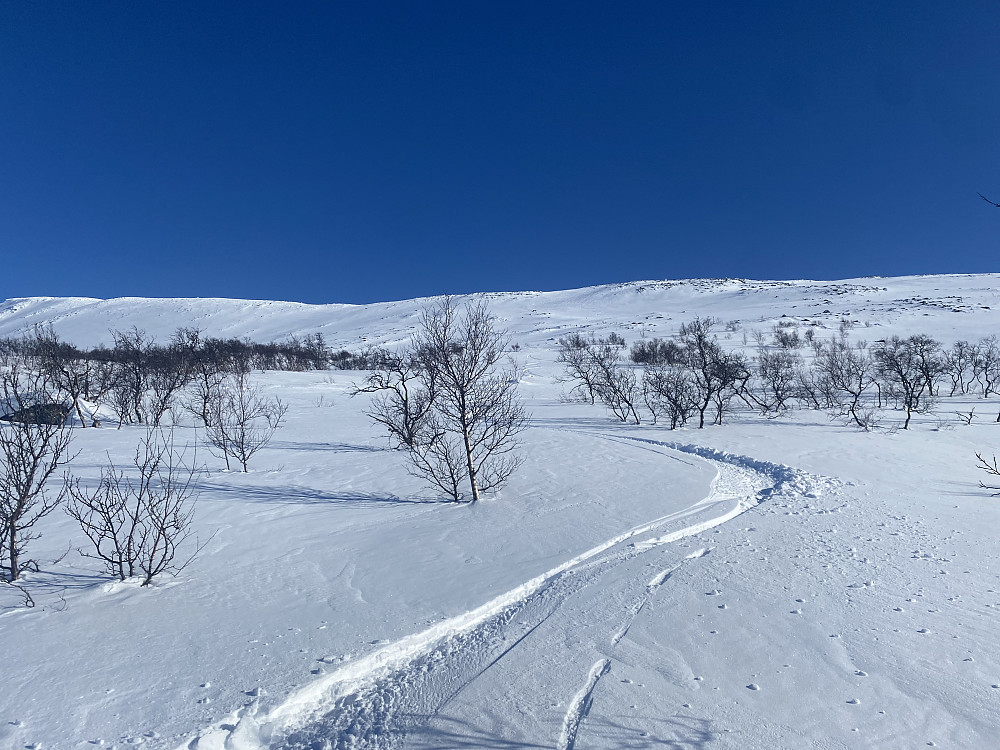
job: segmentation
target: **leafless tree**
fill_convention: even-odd
[[[697,408],[699,416],[699,428],[704,428],[706,411],[713,404],[716,408],[715,422],[721,425],[723,415],[730,402],[737,392],[736,386],[748,377],[746,365],[738,355],[726,353],[711,332],[717,321],[711,318],[697,318],[679,328],[679,337],[685,353],[685,365],[690,370],[697,395]]]
[[[774,341],[777,346],[783,349],[792,350],[801,348],[803,344],[802,340],[799,336],[798,329],[790,324],[783,325],[780,323],[774,326],[773,331]]]
[[[684,425],[697,410],[697,392],[690,371],[683,367],[676,365],[659,364],[661,365],[647,365],[644,370],[642,383],[644,400],[653,417],[654,425],[660,415],[668,416],[671,430]]]
[[[875,427],[874,410],[866,408],[864,397],[874,383],[872,359],[865,343],[860,341],[852,347],[845,336],[831,338],[826,342],[814,362],[818,380],[829,390],[832,411],[837,415],[849,417],[851,423],[866,431]]]
[[[147,421],[145,402],[145,395],[148,388],[149,372],[149,354],[154,342],[143,330],[134,327],[128,331],[111,331],[115,346],[112,352],[114,364],[114,376],[111,392],[114,407],[119,415],[119,428],[125,423],[142,423]]]
[[[82,410],[81,399],[87,394],[90,379],[96,364],[85,358],[72,346],[60,340],[50,324],[46,326],[36,325],[33,330],[28,347],[38,359],[38,365],[56,391],[65,395],[68,402],[75,410],[81,427],[87,428],[88,422]]]
[[[103,561],[106,572],[122,580],[138,576],[142,578],[142,586],[148,586],[161,573],[177,574],[187,566],[201,548],[195,541],[187,558],[177,558],[191,536],[197,493],[192,483],[199,473],[194,450],[187,446],[176,448],[173,429],[165,433],[156,428],[149,428],[136,450],[128,473],[114,465],[109,456],[108,465],[102,468],[100,481],[94,490],[85,489],[78,479],[68,482],[67,513],[78,522],[91,544],[91,550],[80,552],[85,556]]]
[[[640,424],[640,418],[637,407],[640,405],[641,393],[635,371],[621,364],[621,345],[603,340],[587,348],[592,362],[592,373],[595,377],[594,389],[598,398],[620,421],[626,422],[632,419],[636,425]]]
[[[217,403],[219,396],[219,391],[225,381],[226,375],[215,362],[207,359],[196,363],[192,371],[192,378],[181,404],[184,410],[200,421],[202,426],[207,428],[213,426],[213,405]]]
[[[939,381],[947,371],[947,367],[942,350],[941,343],[925,334],[914,334],[907,338],[908,346],[912,349],[918,368],[927,384],[928,392],[933,397],[939,396]]]
[[[677,364],[681,362],[683,353],[681,348],[674,340],[665,340],[658,338],[654,338],[648,341],[637,341],[632,344],[629,356],[633,363],[646,365]]]
[[[237,371],[227,376],[218,389],[211,410],[211,425],[206,428],[207,439],[219,457],[224,458],[227,469],[231,469],[230,459],[235,460],[247,473],[249,459],[269,444],[278,428],[282,425],[288,407],[279,398],[265,396],[261,390],[250,382],[248,372]]]
[[[471,501],[477,503],[483,492],[501,487],[522,462],[516,451],[516,436],[527,426],[527,415],[516,391],[518,374],[514,368],[501,368],[500,363],[509,344],[509,336],[498,329],[485,304],[470,304],[459,312],[448,298],[441,303],[423,311],[420,330],[413,341],[424,379],[434,379],[434,396],[430,413],[419,427],[417,445],[410,452],[413,473],[443,490],[456,502],[462,499],[461,485],[468,483]]]
[[[788,410],[794,398],[800,391],[801,358],[797,354],[784,349],[773,352],[761,346],[752,363],[754,382],[743,391],[747,401],[763,415],[769,418],[776,417]]]
[[[715,408],[714,424],[723,425],[723,416],[733,410],[732,404],[738,395],[742,401],[749,403],[745,397],[753,374],[749,364],[745,357],[737,352],[725,353],[718,364],[719,378],[724,386],[717,390],[713,396],[712,402]],[[751,403],[751,409],[756,405]]]
[[[925,413],[931,410],[933,403],[931,373],[936,372],[936,367],[928,363],[937,344],[926,337],[914,336],[904,339],[894,336],[875,348],[872,352],[877,375],[893,394],[897,394],[901,405],[906,414],[902,429],[908,429],[913,413]]]
[[[59,467],[69,461],[72,432],[64,423],[68,411],[53,410],[53,399],[57,398],[46,375],[28,367],[24,359],[14,355],[0,363],[0,401],[7,415],[6,421],[0,421],[0,534],[1,576],[8,582],[16,581],[25,570],[37,570],[37,562],[25,556],[27,544],[39,537],[36,527],[39,521],[58,507],[65,495],[65,486],[51,492],[48,487],[49,480]]]
[[[417,445],[424,422],[431,413],[436,391],[436,373],[422,367],[421,358],[412,351],[397,354],[384,350],[375,357],[376,367],[365,379],[363,385],[355,388],[351,395],[366,393],[374,394],[367,414],[375,422],[384,426],[388,431],[395,450],[401,448],[414,449]]]
[[[950,396],[954,396],[956,393],[967,394],[968,384],[966,377],[972,367],[974,355],[973,346],[965,340],[955,342],[952,347],[944,352],[943,357],[945,370],[951,382]]]
[[[149,422],[154,425],[159,425],[163,417],[175,404],[177,398],[194,377],[196,361],[198,357],[201,343],[200,330],[182,327],[176,330],[167,346],[151,346],[148,352],[148,374],[146,380],[147,393],[145,397],[146,410]]]
[[[566,379],[575,383],[573,390],[585,395],[592,405],[596,403],[599,372],[591,349],[597,345],[593,339],[587,339],[577,332],[568,336],[559,339],[559,350],[556,361],[563,365]]]
[[[997,385],[1000,380],[1000,344],[995,336],[989,336],[978,341],[974,347],[971,366],[973,378],[980,386],[983,398],[987,398],[997,390]]]

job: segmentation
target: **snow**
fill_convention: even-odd
[[[742,330],[769,330],[783,315],[828,337],[848,318],[852,341],[923,332],[943,341],[972,340],[1000,331],[998,274],[784,282],[729,280],[639,282],[579,290],[483,295],[518,343],[526,372],[519,387],[533,416],[524,438],[525,464],[502,492],[475,506],[438,503],[363,415],[364,397],[348,397],[356,372],[259,373],[260,385],[290,404],[287,424],[245,474],[227,472],[205,449],[196,522],[204,549],[186,570],[149,588],[113,581],[75,550],[85,542],[68,517],[53,513],[30,550],[44,565],[25,581],[38,605],[24,609],[14,591],[0,588],[1,747],[300,748],[556,747],[853,748],[993,748],[1000,733],[1000,569],[1000,501],[979,488],[974,453],[997,447],[996,400],[948,399],[906,431],[889,429],[899,418],[890,412],[876,432],[860,433],[821,413],[797,411],[775,421],[741,414],[723,427],[678,430],[618,424],[599,407],[565,401],[554,340],[573,331],[666,337],[697,314],[741,323],[741,331],[718,333],[725,346],[743,348]],[[179,325],[197,325],[208,335],[269,339],[321,331],[333,347],[403,342],[413,330],[425,299],[361,306],[223,300],[45,299],[8,300],[0,305],[0,336],[50,321],[61,337],[84,346],[109,341],[108,329],[137,326],[163,340]],[[108,454],[125,464],[144,430],[77,429],[72,473],[94,483]],[[964,426],[952,413],[974,407],[978,418]],[[195,429],[181,425],[182,440],[197,441]]]

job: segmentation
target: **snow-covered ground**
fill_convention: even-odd
[[[852,340],[925,332],[946,343],[1000,332],[1000,274],[787,282],[728,280],[636,283],[561,292],[484,295],[513,338],[526,371],[520,387],[533,418],[523,437],[525,464],[501,493],[471,507],[436,502],[363,414],[365,400],[347,396],[357,372],[260,373],[258,382],[290,404],[287,424],[246,474],[229,472],[205,450],[196,523],[205,549],[181,575],[145,589],[111,581],[76,550],[84,541],[64,514],[50,515],[32,551],[44,568],[26,579],[38,606],[23,609],[13,591],[0,588],[0,747],[404,748],[992,748],[1000,746],[1000,502],[980,488],[974,453],[1000,450],[999,400],[947,399],[904,432],[891,412],[877,431],[864,434],[810,410],[769,421],[747,414],[706,430],[623,426],[598,407],[565,401],[554,341],[569,332],[620,333],[628,340],[670,335],[697,314],[740,323],[718,333],[727,347],[753,347],[752,331],[790,320],[828,337],[847,319]],[[79,346],[110,342],[109,329],[138,326],[164,340],[177,326],[195,325],[209,335],[269,339],[321,331],[332,347],[406,341],[426,300],[356,306],[210,300],[18,299],[0,304],[0,337],[46,321]],[[72,474],[93,482],[108,454],[124,464],[144,431],[130,427],[77,430]],[[953,412],[976,407],[976,421],[962,425]]]

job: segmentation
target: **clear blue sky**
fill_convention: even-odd
[[[977,191],[1000,202],[1000,6],[992,2],[510,2],[100,2],[0,1],[0,298],[31,295],[248,297],[323,302],[365,302],[450,292],[565,288],[631,279],[724,276],[811,278],[1000,270],[1000,210],[983,203]]]

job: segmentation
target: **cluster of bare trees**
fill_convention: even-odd
[[[133,469],[121,471],[109,460],[95,489],[90,490],[68,474],[60,472],[72,458],[73,429],[68,422],[69,409],[53,410],[61,395],[60,375],[47,368],[34,367],[31,358],[9,352],[0,356],[0,405],[5,416],[0,422],[0,580],[19,588],[27,605],[34,604],[31,595],[19,582],[25,572],[39,570],[38,561],[29,554],[28,545],[39,537],[39,522],[62,506],[78,522],[94,551],[81,553],[104,561],[107,571],[123,579],[139,575],[146,586],[159,574],[180,571],[200,548],[195,544],[185,561],[178,558],[191,534],[196,493],[191,482],[198,471],[193,460],[185,461],[189,447],[175,448],[173,434],[150,427],[136,450]]]
[[[31,333],[19,339],[0,340],[0,351],[9,361],[17,361],[21,370],[33,372],[45,380],[46,402],[33,405],[35,422],[43,409],[56,417],[64,418],[74,411],[80,427],[96,426],[96,420],[83,409],[82,401],[107,402],[118,414],[118,428],[125,424],[161,425],[168,414],[174,424],[183,410],[205,428],[209,443],[230,469],[232,459],[246,472],[249,459],[266,445],[283,421],[287,408],[278,398],[265,396],[247,377],[254,363],[275,364],[277,355],[286,368],[299,369],[297,365],[328,354],[321,335],[316,334],[281,345],[260,345],[230,340],[203,338],[196,328],[179,328],[166,345],[159,345],[142,330],[112,331],[114,348],[83,351],[59,339],[51,327],[36,327]]]
[[[78,522],[91,547],[81,554],[101,561],[107,573],[123,580],[140,576],[145,587],[162,573],[179,573],[202,548],[195,542],[186,557],[178,557],[192,535],[193,519],[197,494],[192,482],[199,472],[193,450],[188,446],[175,446],[173,431],[165,432],[156,428],[149,428],[137,447],[129,471],[118,468],[109,458],[96,487],[91,489],[82,486],[79,479],[67,480],[65,487],[68,496],[67,513]]]
[[[775,417],[797,406],[825,410],[864,430],[874,428],[885,408],[903,412],[902,429],[908,429],[913,415],[929,413],[946,388],[948,395],[979,393],[986,398],[1000,390],[1000,345],[993,336],[971,344],[960,340],[947,349],[927,335],[897,336],[870,344],[850,341],[846,328],[825,341],[816,337],[811,328],[804,337],[790,326],[775,326],[772,342],[758,334],[756,352],[751,355],[724,349],[713,331],[719,322],[710,318],[698,318],[681,326],[676,338],[634,342],[628,363],[623,355],[624,345],[574,334],[559,340],[558,359],[575,396],[593,403],[599,400],[620,420],[640,424],[642,404],[654,424],[663,418],[673,430],[696,419],[700,428],[709,421],[721,425],[726,414],[737,408],[755,411],[766,417]],[[808,360],[799,352],[808,344],[812,351]]]
[[[715,320],[697,318],[681,327],[676,341],[653,340],[632,345],[632,362],[642,363],[642,369],[638,370],[624,361],[623,344],[612,344],[609,339],[585,339],[580,334],[560,339],[558,358],[569,381],[575,383],[570,391],[593,402],[600,400],[620,421],[641,423],[641,407],[645,405],[655,425],[661,417],[669,420],[670,428],[677,428],[697,416],[699,427],[704,427],[707,415],[720,425],[732,401],[738,395],[748,398],[749,364],[741,355],[725,351],[711,332]]]
[[[516,391],[518,373],[513,365],[504,367],[502,362],[510,348],[509,337],[497,327],[485,304],[472,304],[459,311],[449,299],[423,311],[420,330],[405,350],[396,353],[382,352],[382,365],[373,371],[356,392],[374,394],[368,414],[386,429],[394,446],[408,451],[411,472],[458,502],[467,496],[472,503],[478,501],[484,492],[500,488],[522,462],[516,452],[518,435],[527,425],[527,415]]]
[[[27,544],[38,538],[37,523],[59,506],[65,496],[65,487],[51,488],[49,479],[70,460],[71,432],[65,425],[65,413],[53,415],[47,411],[52,402],[51,383],[45,374],[30,368],[18,357],[7,355],[0,357],[0,401],[8,418],[0,423],[0,580],[12,583],[17,581],[25,571],[38,569],[37,562],[27,555]]]
[[[357,353],[330,351],[321,333],[292,338],[284,342],[260,343],[243,340],[205,337],[196,328],[178,328],[166,344],[160,344],[139,328],[111,332],[113,346],[81,349],[58,338],[51,326],[38,326],[30,334],[17,338],[0,339],[0,355],[21,357],[45,375],[57,402],[66,404],[75,411],[80,427],[92,426],[93,418],[84,411],[82,401],[109,403],[117,412],[119,424],[160,425],[166,416],[181,408],[189,411],[207,425],[211,420],[208,405],[215,387],[229,375],[244,374],[256,369],[299,371],[336,368],[367,369],[377,364],[378,350]]]
[[[20,587],[28,605],[32,600],[26,589],[17,583],[24,572],[38,570],[37,561],[28,554],[28,544],[38,538],[38,523],[61,506],[79,523],[93,550],[83,554],[103,560],[107,571],[123,579],[140,575],[145,586],[161,573],[180,571],[200,548],[190,543],[196,493],[192,481],[199,471],[190,446],[176,447],[172,431],[166,432],[158,426],[164,414],[178,403],[201,420],[211,449],[229,465],[232,459],[246,472],[251,458],[266,446],[282,423],[287,409],[280,399],[266,395],[250,381],[246,361],[207,358],[196,331],[181,328],[167,347],[158,347],[139,330],[115,334],[114,358],[103,361],[78,356],[77,349],[60,341],[51,328],[38,328],[30,335],[0,347],[0,580]],[[95,488],[59,471],[70,461],[74,415],[79,427],[94,424],[79,402],[102,397],[112,402],[122,414],[119,423],[144,422],[148,426],[130,466],[122,470],[109,459]]]

